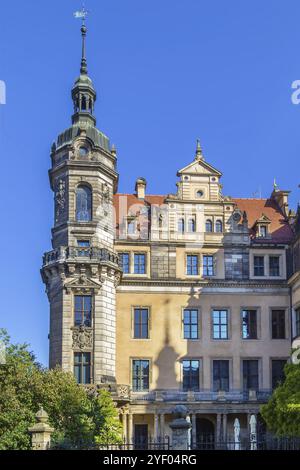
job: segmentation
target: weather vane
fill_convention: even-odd
[[[74,12],[74,17],[82,20],[83,25],[85,25],[85,22],[87,15],[88,17],[89,11],[85,9],[85,5],[83,3],[81,10]]]

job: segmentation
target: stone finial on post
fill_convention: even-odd
[[[172,450],[189,450],[189,432],[191,427],[191,423],[187,419],[187,408],[183,405],[176,405],[172,412],[174,416],[174,420],[170,423],[170,427],[172,431]]]
[[[35,417],[37,422],[32,427],[28,428],[28,432],[31,434],[32,444],[32,450],[48,450],[50,447],[51,435],[54,431],[54,427],[53,429],[48,423],[48,415],[46,411],[41,407],[37,413]]]

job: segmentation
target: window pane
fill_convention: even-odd
[[[134,273],[137,274],[144,274],[146,273],[145,258],[145,254],[139,254],[135,253],[134,256]]]
[[[76,194],[76,220],[79,221],[85,221],[87,222],[92,220],[92,193],[91,189],[87,186],[83,185],[77,187]]]
[[[279,256],[270,256],[269,259],[269,270],[270,276],[278,276],[280,275],[279,264]]]
[[[272,338],[275,339],[285,339],[285,311],[283,310],[273,310],[272,313]]]
[[[183,374],[183,389],[186,391],[191,390],[195,390],[193,391],[199,390],[199,361],[195,360],[185,360],[182,362]]]
[[[128,274],[129,272],[129,253],[120,253],[119,255],[120,265],[123,271],[123,273]]]
[[[217,361],[213,361],[213,387],[214,391],[220,391],[218,390],[228,391],[229,389],[229,361],[225,360],[215,360]]]
[[[242,335],[243,339],[257,339],[257,314],[256,310],[243,310],[242,315]]]
[[[264,276],[264,257],[262,256],[254,256],[254,275],[257,276]]]
[[[244,389],[247,390],[258,390],[258,361],[256,360],[244,360],[243,363],[243,379]]]

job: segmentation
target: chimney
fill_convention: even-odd
[[[135,190],[138,198],[139,199],[143,199],[145,198],[146,184],[147,184],[145,178],[141,177],[136,180]]]
[[[285,215],[286,216],[288,216],[289,211],[289,207],[288,198],[290,191],[280,190],[276,188],[275,187],[272,193],[271,198],[274,199],[282,211]]]

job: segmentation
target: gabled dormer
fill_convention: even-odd
[[[263,212],[261,216],[259,219],[258,218],[252,228],[255,234],[255,238],[266,239],[271,238],[270,230],[269,229],[271,222],[271,221]]]
[[[218,201],[222,200],[220,179],[222,175],[222,173],[207,163],[204,159],[199,141],[197,141],[197,145],[195,157],[192,163],[191,163],[182,169],[178,171],[177,176],[181,179],[177,184],[178,189],[177,194],[179,199],[196,202]]]

